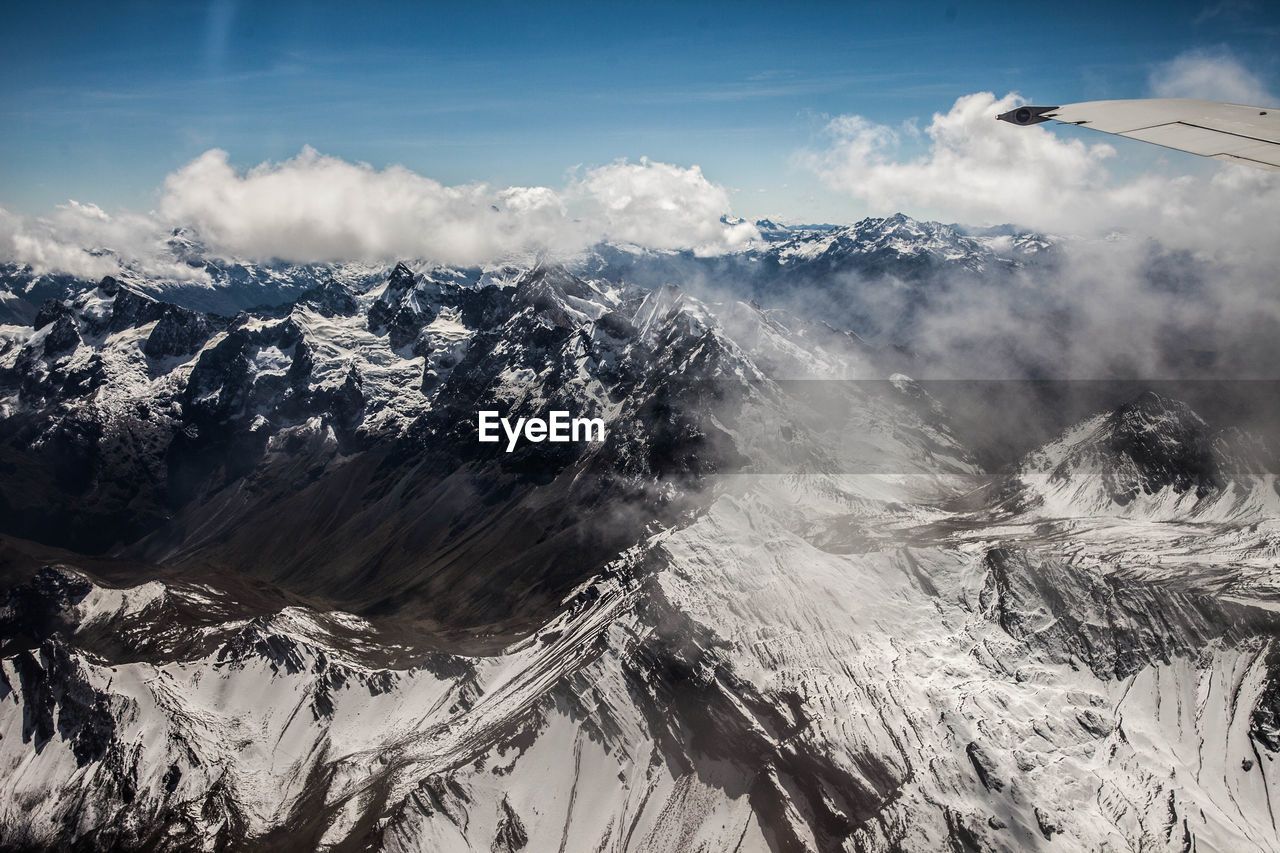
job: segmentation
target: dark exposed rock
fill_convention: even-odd
[[[18,682],[12,688],[21,694],[24,713],[22,740],[37,750],[56,735],[69,743],[78,767],[102,759],[112,744],[116,725],[115,716],[107,698],[94,689],[76,658],[62,641],[51,637],[33,651],[21,651],[13,658]]]
[[[508,799],[504,797],[501,803],[502,814],[498,824],[496,834],[491,846],[492,853],[514,853],[525,848],[528,842],[527,832],[519,816],[511,806]]]
[[[63,355],[76,349],[82,342],[76,323],[71,317],[65,315],[57,317],[45,338],[44,345],[44,353],[47,358],[54,358]]]
[[[1273,648],[1266,659],[1267,669],[1267,680],[1250,716],[1250,736],[1271,753],[1280,753],[1280,649]]]
[[[1168,490],[1177,495],[1191,494],[1198,500],[1215,500],[1232,489],[1241,489],[1280,468],[1275,452],[1260,437],[1232,427],[1216,431],[1184,403],[1148,391],[1102,418],[1092,432],[1050,456],[1031,454],[1022,464],[1049,475],[1050,482],[1074,488],[1087,487],[1101,499],[1123,508],[1142,497]],[[1016,472],[1003,480],[998,489],[1002,504],[1016,513],[1037,506],[1042,497]]]
[[[368,315],[369,328],[376,334],[387,334],[392,348],[398,350],[407,347],[415,342],[421,329],[432,321],[435,314],[418,291],[418,283],[412,271],[401,262],[394,269],[383,292],[370,308]]]
[[[109,319],[105,322],[105,329],[100,325],[95,325],[95,331],[117,332],[139,327],[158,320],[167,308],[176,308],[176,306],[169,306],[151,297],[125,287],[120,287],[115,294]]]
[[[56,566],[46,566],[38,571],[28,583],[18,585],[10,589],[8,599],[0,612],[0,637],[16,645],[37,645],[55,634],[67,631],[70,627],[65,618],[65,611],[76,604],[92,589],[92,585],[79,575]]]
[[[159,320],[146,341],[144,351],[148,357],[155,358],[190,354],[198,351],[223,324],[214,320],[211,316],[165,304]]]
[[[1056,820],[1046,811],[1036,806],[1034,813],[1038,827],[1041,833],[1046,840],[1051,840],[1053,835],[1060,832],[1060,828]]]
[[[365,400],[360,373],[353,364],[340,386],[318,390],[314,403],[318,409],[331,414],[335,423],[348,430],[354,429],[358,425],[365,409]]]
[[[1092,709],[1085,709],[1078,713],[1076,719],[1082,728],[1096,738],[1107,737],[1114,729],[1114,723]]]
[[[1110,476],[1108,484],[1115,501],[1120,504],[1129,503],[1139,492],[1151,494],[1169,485],[1179,493],[1194,489],[1199,498],[1225,485],[1213,449],[1213,436],[1207,424],[1184,403],[1166,399],[1152,392],[1146,392],[1134,401],[1116,411],[1109,421],[1108,449],[1115,454],[1133,461],[1133,475],[1127,477],[1115,472],[1123,470],[1114,466],[1107,469]]]
[[[354,295],[331,276],[321,285],[306,291],[299,297],[298,302],[313,307],[321,314],[328,317],[354,315],[359,309],[359,304]]]
[[[60,299],[48,298],[43,304],[39,310],[33,323],[33,327],[37,330],[41,329],[60,318],[65,316],[69,317],[74,316],[73,309]]]
[[[968,743],[966,752],[981,784],[989,791],[1003,791],[1004,783],[998,774],[998,767],[996,763],[981,745],[977,741]]]

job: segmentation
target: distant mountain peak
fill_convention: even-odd
[[[773,242],[788,239],[792,234],[794,229],[776,222],[767,218],[763,218],[756,221],[754,225],[766,241]]]

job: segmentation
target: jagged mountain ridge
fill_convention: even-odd
[[[787,226],[764,220],[757,223],[764,241],[724,255],[701,258],[688,251],[657,251],[629,244],[600,244],[578,255],[559,259],[573,272],[586,278],[625,280],[652,286],[704,277],[734,281],[743,294],[767,301],[781,282],[789,287],[821,285],[833,276],[913,281],[945,275],[996,274],[1024,265],[1051,262],[1058,239],[1016,229],[972,236],[959,226],[919,221],[898,213],[890,217],[869,217],[848,226]],[[125,259],[106,249],[96,250],[95,257],[116,259],[121,269],[111,275],[131,288],[194,310],[230,315],[259,306],[285,304],[332,278],[358,294],[381,285],[391,266],[365,263],[313,264],[221,258],[211,252],[192,229],[175,229],[150,261]],[[0,320],[28,323],[46,298],[62,298],[95,283],[66,274],[34,271],[27,265],[0,262]],[[532,264],[527,258],[515,257],[477,268],[448,268],[424,260],[411,264],[421,272],[473,282],[500,282]]]
[[[150,478],[164,487],[117,502],[122,514],[155,503],[160,527],[107,547],[131,568],[9,537],[1,692],[5,843],[41,847],[72,836],[88,847],[292,846],[391,849],[891,849],[1161,846],[1274,849],[1275,638],[1275,517],[1209,525],[1184,507],[1158,525],[1102,504],[1088,521],[1017,507],[951,508],[986,479],[923,389],[901,376],[889,383],[785,383],[796,376],[844,377],[861,350],[858,341],[746,303],[707,304],[674,287],[630,289],[554,267],[528,268],[491,285],[400,269],[365,293],[325,282],[284,308],[178,322],[193,333],[179,354],[148,355],[160,311],[135,293],[117,324],[110,281],[72,299],[42,328],[13,333],[5,361],[6,498],[50,506],[51,489],[14,467],[44,439],[81,449],[87,480],[56,485],[86,507],[113,505],[105,483]],[[609,413],[612,441],[563,454],[485,452],[469,431],[477,404],[525,412],[559,404]],[[1142,406],[1131,437],[1152,446],[1196,444],[1195,414]],[[622,505],[629,511],[601,525],[620,536],[590,557],[577,537],[539,551],[539,541]],[[1139,471],[1196,492],[1197,456],[1173,453]],[[418,560],[372,574],[359,558],[396,551]],[[407,626],[382,600],[428,601]],[[421,558],[452,550],[477,557],[445,569]],[[77,337],[44,350],[61,320]],[[103,460],[113,442],[135,450]],[[1131,423],[1123,407],[1102,421]]]

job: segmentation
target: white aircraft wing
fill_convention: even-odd
[[[1280,109],[1231,104],[1191,99],[1139,99],[1084,102],[1059,106],[1024,106],[999,115],[998,119],[1022,126],[1053,120],[1132,138],[1182,151],[1271,171],[1280,171]]]

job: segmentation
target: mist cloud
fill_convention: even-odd
[[[948,113],[937,113],[924,133],[930,143],[926,155],[904,160],[901,154],[915,133],[909,126],[900,129],[876,124],[856,115],[835,117],[826,128],[830,143],[825,150],[804,153],[801,161],[819,175],[830,188],[862,200],[876,213],[886,215],[902,210],[928,209],[949,220],[990,224],[1013,221],[1039,227],[1060,228],[1072,222],[1077,199],[1096,194],[1105,184],[1104,160],[1114,155],[1114,149],[1104,142],[1088,145],[1077,140],[1060,140],[1040,128],[1022,129],[994,122],[994,116],[1020,102],[1015,94],[997,100],[991,93],[976,93],[959,98]]]

